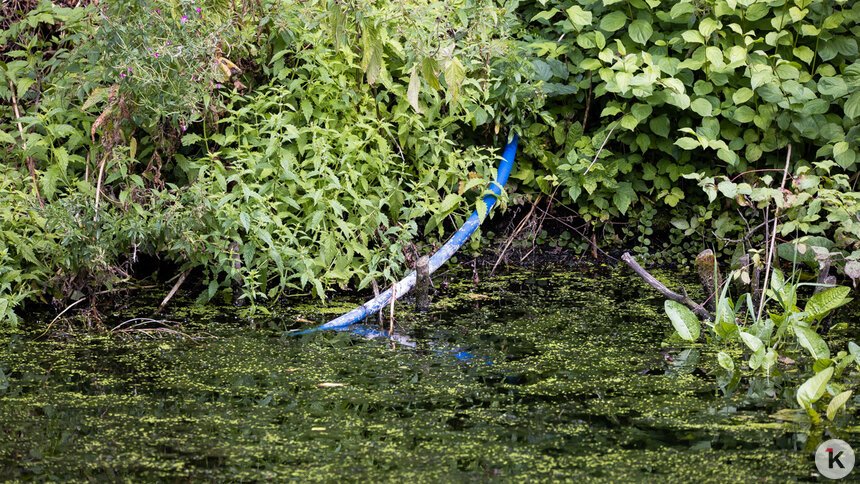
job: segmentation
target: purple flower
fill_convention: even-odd
[[[126,75],[127,74],[122,73],[121,76],[122,77],[124,78]]]
[[[157,53],[154,54],[155,57],[159,57],[159,54]]]
[[[181,18],[181,22],[183,23],[186,23],[187,21],[187,16],[183,15]]]
[[[172,42],[168,41],[167,40],[166,45],[171,45],[171,43]]]
[[[197,13],[201,13],[202,9],[201,8],[197,8],[196,11]]]
[[[161,12],[161,10],[157,10],[157,13],[160,14]]]

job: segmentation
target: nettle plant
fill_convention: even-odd
[[[279,30],[270,41],[274,48],[263,70],[272,80],[248,94],[233,92],[215,130],[184,134],[181,142],[191,154],[203,150],[202,157],[177,157],[193,184],[206,192],[207,202],[198,253],[189,259],[188,266],[204,261],[208,287],[200,299],[212,298],[222,286],[241,287],[238,297],[252,302],[294,291],[310,291],[323,300],[327,289],[354,283],[361,290],[376,280],[383,285],[398,278],[406,260],[419,254],[412,242],[426,235],[431,242],[443,239],[446,228],[461,223],[470,207],[482,205],[481,197],[494,177],[496,158],[490,150],[475,147],[464,131],[470,128],[497,147],[504,144],[508,133],[499,129],[511,112],[506,70],[514,68],[504,33],[509,20],[493,5],[446,11],[442,4],[416,5],[408,9],[401,3],[309,2],[298,11],[304,27]],[[426,220],[422,231],[416,220]],[[478,8],[483,15],[469,17]]]

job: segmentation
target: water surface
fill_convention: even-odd
[[[297,317],[322,321],[330,316],[313,304],[285,306],[253,322],[237,317],[235,308],[178,306],[164,317],[183,323],[179,329],[196,339],[131,332],[125,337],[52,334],[38,340],[25,331],[0,336],[0,478],[69,481],[237,481],[282,480],[338,482],[622,481],[729,482],[816,480],[810,449],[834,435],[856,444],[860,431],[853,413],[823,428],[783,421],[769,416],[785,406],[778,380],[740,386],[715,365],[713,354],[672,341],[660,298],[632,276],[617,274],[586,275],[568,272],[517,272],[473,287],[469,277],[458,278],[426,315],[415,316],[401,303],[396,327],[415,347],[382,339],[370,340],[354,334],[329,332],[290,336]],[[107,317],[108,327],[132,317],[149,315],[139,306]],[[140,297],[142,307],[157,300],[158,294]]]

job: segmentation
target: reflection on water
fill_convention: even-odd
[[[814,429],[768,416],[784,407],[776,380],[748,385],[770,385],[770,393],[734,383],[703,349],[665,346],[669,333],[659,300],[636,280],[624,275],[585,276],[571,273],[532,274],[523,272],[495,279],[479,288],[453,287],[428,315],[397,314],[399,342],[346,332],[314,333],[299,337],[289,335],[298,314],[309,318],[308,308],[285,308],[255,329],[232,315],[233,308],[179,308],[169,319],[182,320],[186,333],[214,335],[203,339],[86,337],[34,341],[27,332],[0,336],[0,478],[51,480],[202,480],[253,481],[266,479],[312,481],[484,481],[489,480],[732,481],[813,479],[810,447],[832,434],[856,444],[860,430],[851,414],[831,428]]]

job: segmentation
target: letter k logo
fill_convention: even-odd
[[[839,466],[839,468],[843,469],[845,468],[840,459],[844,451],[840,451],[834,455],[834,448],[827,448],[826,451],[828,454],[828,468],[834,468],[834,463]]]
[[[853,470],[855,463],[855,453],[848,443],[839,439],[831,439],[822,443],[816,448],[815,457],[815,464],[817,469],[821,475],[829,479],[841,479],[849,475]]]

